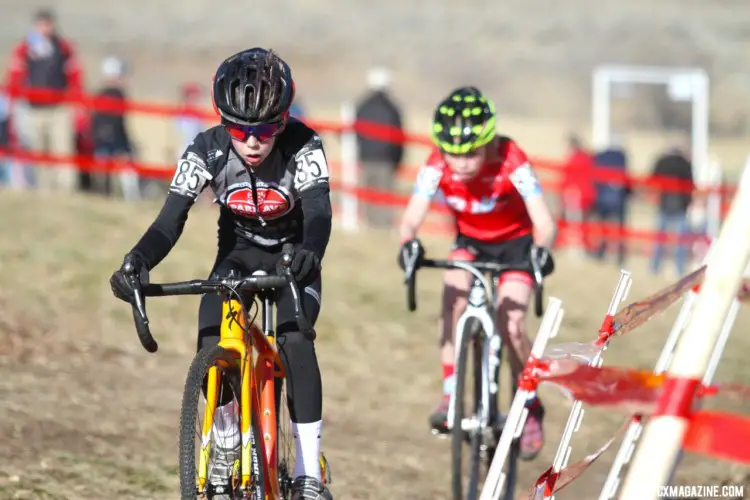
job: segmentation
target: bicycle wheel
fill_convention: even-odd
[[[198,470],[195,459],[201,452],[203,422],[199,417],[207,414],[200,407],[205,405],[202,388],[211,367],[217,367],[221,380],[228,382],[219,387],[219,400],[223,395],[221,391],[228,386],[232,393],[233,403],[240,407],[241,399],[241,377],[238,369],[227,369],[222,367],[236,366],[236,359],[230,352],[219,346],[202,348],[196,355],[189,368],[182,400],[180,419],[179,454],[181,500],[195,500],[199,498],[222,500],[243,498],[239,488],[240,476],[236,465],[230,477],[226,477],[226,487],[207,484],[202,488],[198,483]],[[251,455],[252,494],[250,498],[262,500],[264,496],[264,483],[262,462],[257,447],[252,446]],[[251,441],[255,443],[255,437],[260,435],[255,419],[251,423]],[[209,478],[212,466],[209,460]],[[212,441],[214,433],[210,433]],[[236,425],[240,425],[239,419]]]
[[[282,497],[283,500],[289,500],[291,497],[291,489],[294,469],[296,462],[296,449],[289,411],[288,410],[288,399],[285,378],[275,377],[276,401],[277,429],[277,447],[279,483]]]
[[[509,455],[506,475],[507,475],[503,500],[513,500],[516,488],[518,467],[520,452],[520,439],[516,439],[512,441]],[[511,403],[515,396],[516,392],[516,385],[511,377],[510,382],[511,387],[510,392],[510,403],[508,403],[508,412]],[[507,416],[507,412],[503,417]]]
[[[511,387],[509,399],[504,407],[506,411],[501,411],[500,396],[500,370],[502,365],[503,343],[501,343],[498,352],[498,364],[494,372],[490,374],[495,385],[498,389],[498,393],[490,399],[489,413],[491,426],[487,430],[482,448],[482,453],[487,465],[486,475],[494,458],[497,446],[503,431],[510,405],[515,395],[515,385],[512,378],[508,379]],[[506,479],[502,499],[507,500],[513,500],[517,475],[520,446],[520,439],[514,439],[511,444],[510,452],[505,467]]]
[[[479,476],[481,459],[482,432],[479,423],[482,408],[481,395],[482,386],[481,365],[484,337],[471,320],[466,325],[461,343],[458,347],[459,353],[455,370],[455,397],[453,421],[451,433],[452,449],[452,487],[454,500],[474,499],[478,497]],[[466,377],[468,373],[472,373],[474,380],[473,390],[468,389],[469,382]],[[464,463],[464,445],[467,440],[469,446],[466,454],[467,464]],[[466,492],[464,497],[463,487],[464,477],[468,477]]]
[[[296,446],[288,407],[287,384],[285,378],[275,377],[277,428],[277,440],[278,474],[282,500],[291,500],[291,490],[296,462]],[[322,451],[320,458],[322,482],[325,486],[331,483],[331,476],[330,467]]]

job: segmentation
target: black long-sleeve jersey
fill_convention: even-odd
[[[232,147],[230,137],[222,126],[213,127],[197,135],[179,160],[164,204],[156,219],[132,250],[143,257],[150,270],[165,258],[180,237],[190,209],[201,192],[210,185],[220,209],[218,224],[218,242],[220,254],[231,249],[240,240],[246,240],[258,246],[273,249],[286,242],[292,242],[314,251],[323,258],[330,237],[332,224],[328,165],[321,140],[316,132],[298,120],[292,119],[277,137],[272,151],[262,164],[251,171]]]

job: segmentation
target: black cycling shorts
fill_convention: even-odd
[[[530,234],[506,241],[494,243],[480,241],[458,233],[454,243],[451,248],[450,258],[454,260],[462,260],[470,262],[474,260],[484,260],[500,264],[515,265],[528,265],[530,261],[531,249],[533,242],[533,238]],[[531,288],[534,282],[531,273],[520,271],[509,271],[502,274],[499,279],[499,284],[511,281],[525,283]]]
[[[224,277],[233,272],[240,277],[248,276],[260,269],[271,275],[277,274],[276,267],[281,255],[281,250],[272,251],[256,246],[241,239],[234,248],[227,252],[220,251],[211,273],[211,277]],[[199,349],[206,343],[206,337],[212,337],[211,342],[218,343],[219,327],[221,323],[222,299],[218,294],[207,294],[202,298],[199,316]],[[277,334],[281,335],[287,332],[298,331],[294,309],[294,303],[291,291],[286,287],[279,290],[275,302],[276,307],[275,330]],[[314,325],[320,312],[322,286],[320,276],[313,283],[301,290],[303,310],[309,321]],[[246,306],[250,306],[250,302],[246,302]]]
[[[275,329],[279,354],[287,372],[286,380],[289,411],[292,421],[300,423],[316,422],[322,419],[322,383],[314,343],[300,332],[296,320],[293,297],[289,288],[279,289],[275,302],[276,306],[276,320]],[[241,277],[248,276],[257,270],[262,270],[269,274],[276,274],[276,266],[281,254],[280,250],[272,251],[241,240],[230,249],[221,249],[211,273],[212,278],[224,276],[233,271]],[[222,319],[222,298],[217,294],[207,294],[202,297],[199,310],[199,319],[198,348],[218,344],[220,337],[220,327]],[[313,283],[301,290],[302,304],[306,317],[314,325],[319,315],[321,304],[321,280],[319,276]],[[230,399],[225,398],[218,403],[222,405],[228,403]],[[250,308],[252,296],[244,304]],[[230,394],[229,390],[221,393]]]

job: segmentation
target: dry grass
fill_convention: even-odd
[[[180,398],[186,370],[194,352],[198,298],[155,298],[149,302],[149,313],[161,350],[152,356],[141,349],[132,326],[129,308],[111,296],[108,277],[157,212],[159,205],[133,205],[80,197],[5,192],[0,192],[0,271],[0,435],[4,436],[0,454],[0,499],[176,499],[177,429]],[[332,464],[336,499],[412,498],[423,499],[449,498],[449,450],[445,442],[429,436],[426,419],[441,389],[435,322],[438,309],[440,275],[436,272],[420,274],[418,312],[406,312],[401,276],[395,262],[396,238],[384,233],[351,235],[335,232],[325,263],[325,299],[320,321],[318,350],[324,377],[325,452]],[[548,281],[548,293],[563,299],[566,312],[559,341],[594,339],[618,275],[617,268],[561,257],[558,273]],[[216,212],[211,207],[195,207],[179,245],[151,276],[156,281],[204,277],[214,258]],[[606,358],[607,365],[652,366],[676,312],[677,306],[627,337],[616,339]],[[570,405],[552,389],[544,389],[549,415],[547,430],[550,443],[536,462],[522,464],[522,486],[527,486],[550,463]],[[574,442],[574,460],[602,445],[625,417],[591,408]],[[746,382],[750,373],[746,363],[748,313],[742,311],[716,380]],[[726,463],[688,456],[679,469],[678,480],[698,485],[739,473]],[[596,498],[615,450],[611,450],[584,477],[560,494],[558,498]],[[629,300],[644,297],[669,281],[648,276],[644,262],[632,262],[634,283]],[[749,405],[718,400],[711,404],[748,413]],[[444,253],[447,241],[436,240],[427,242],[434,255]],[[539,322],[531,319],[530,326],[534,332]]]

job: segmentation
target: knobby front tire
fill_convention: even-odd
[[[452,452],[452,487],[454,500],[474,499],[478,498],[479,477],[481,458],[482,433],[477,430],[468,433],[462,430],[462,421],[464,417],[478,415],[481,405],[481,363],[483,335],[477,335],[477,329],[471,321],[466,324],[461,346],[457,346],[459,353],[455,370],[455,392],[454,419],[451,432]],[[465,471],[463,463],[464,446],[468,438],[469,447],[466,451],[468,462],[468,480],[465,496],[463,489]],[[471,372],[474,376],[474,388],[467,388],[470,381],[467,376],[470,356],[472,360]],[[471,395],[471,404],[466,412],[465,405],[467,401],[467,395]]]
[[[200,400],[203,398],[202,387],[210,368],[222,361],[225,366],[236,366],[236,362],[229,351],[217,345],[201,349],[196,355],[189,368],[183,394],[180,417],[179,456],[181,500],[196,500],[198,494],[196,457],[200,450],[200,444],[202,423],[198,418]],[[227,371],[220,368],[221,374],[221,379],[227,381],[237,403],[241,404],[241,379],[239,370]],[[265,488],[263,473],[263,467],[258,467],[258,473],[252,472],[256,469],[251,466],[253,492],[263,492]],[[251,458],[254,463],[261,464],[261,457],[256,446],[251,448]],[[259,436],[257,424],[254,419],[251,423],[251,431],[254,436]],[[251,498],[256,498],[258,494],[254,494]],[[233,491],[232,498],[240,498],[235,496]],[[262,493],[258,500],[264,497]]]

